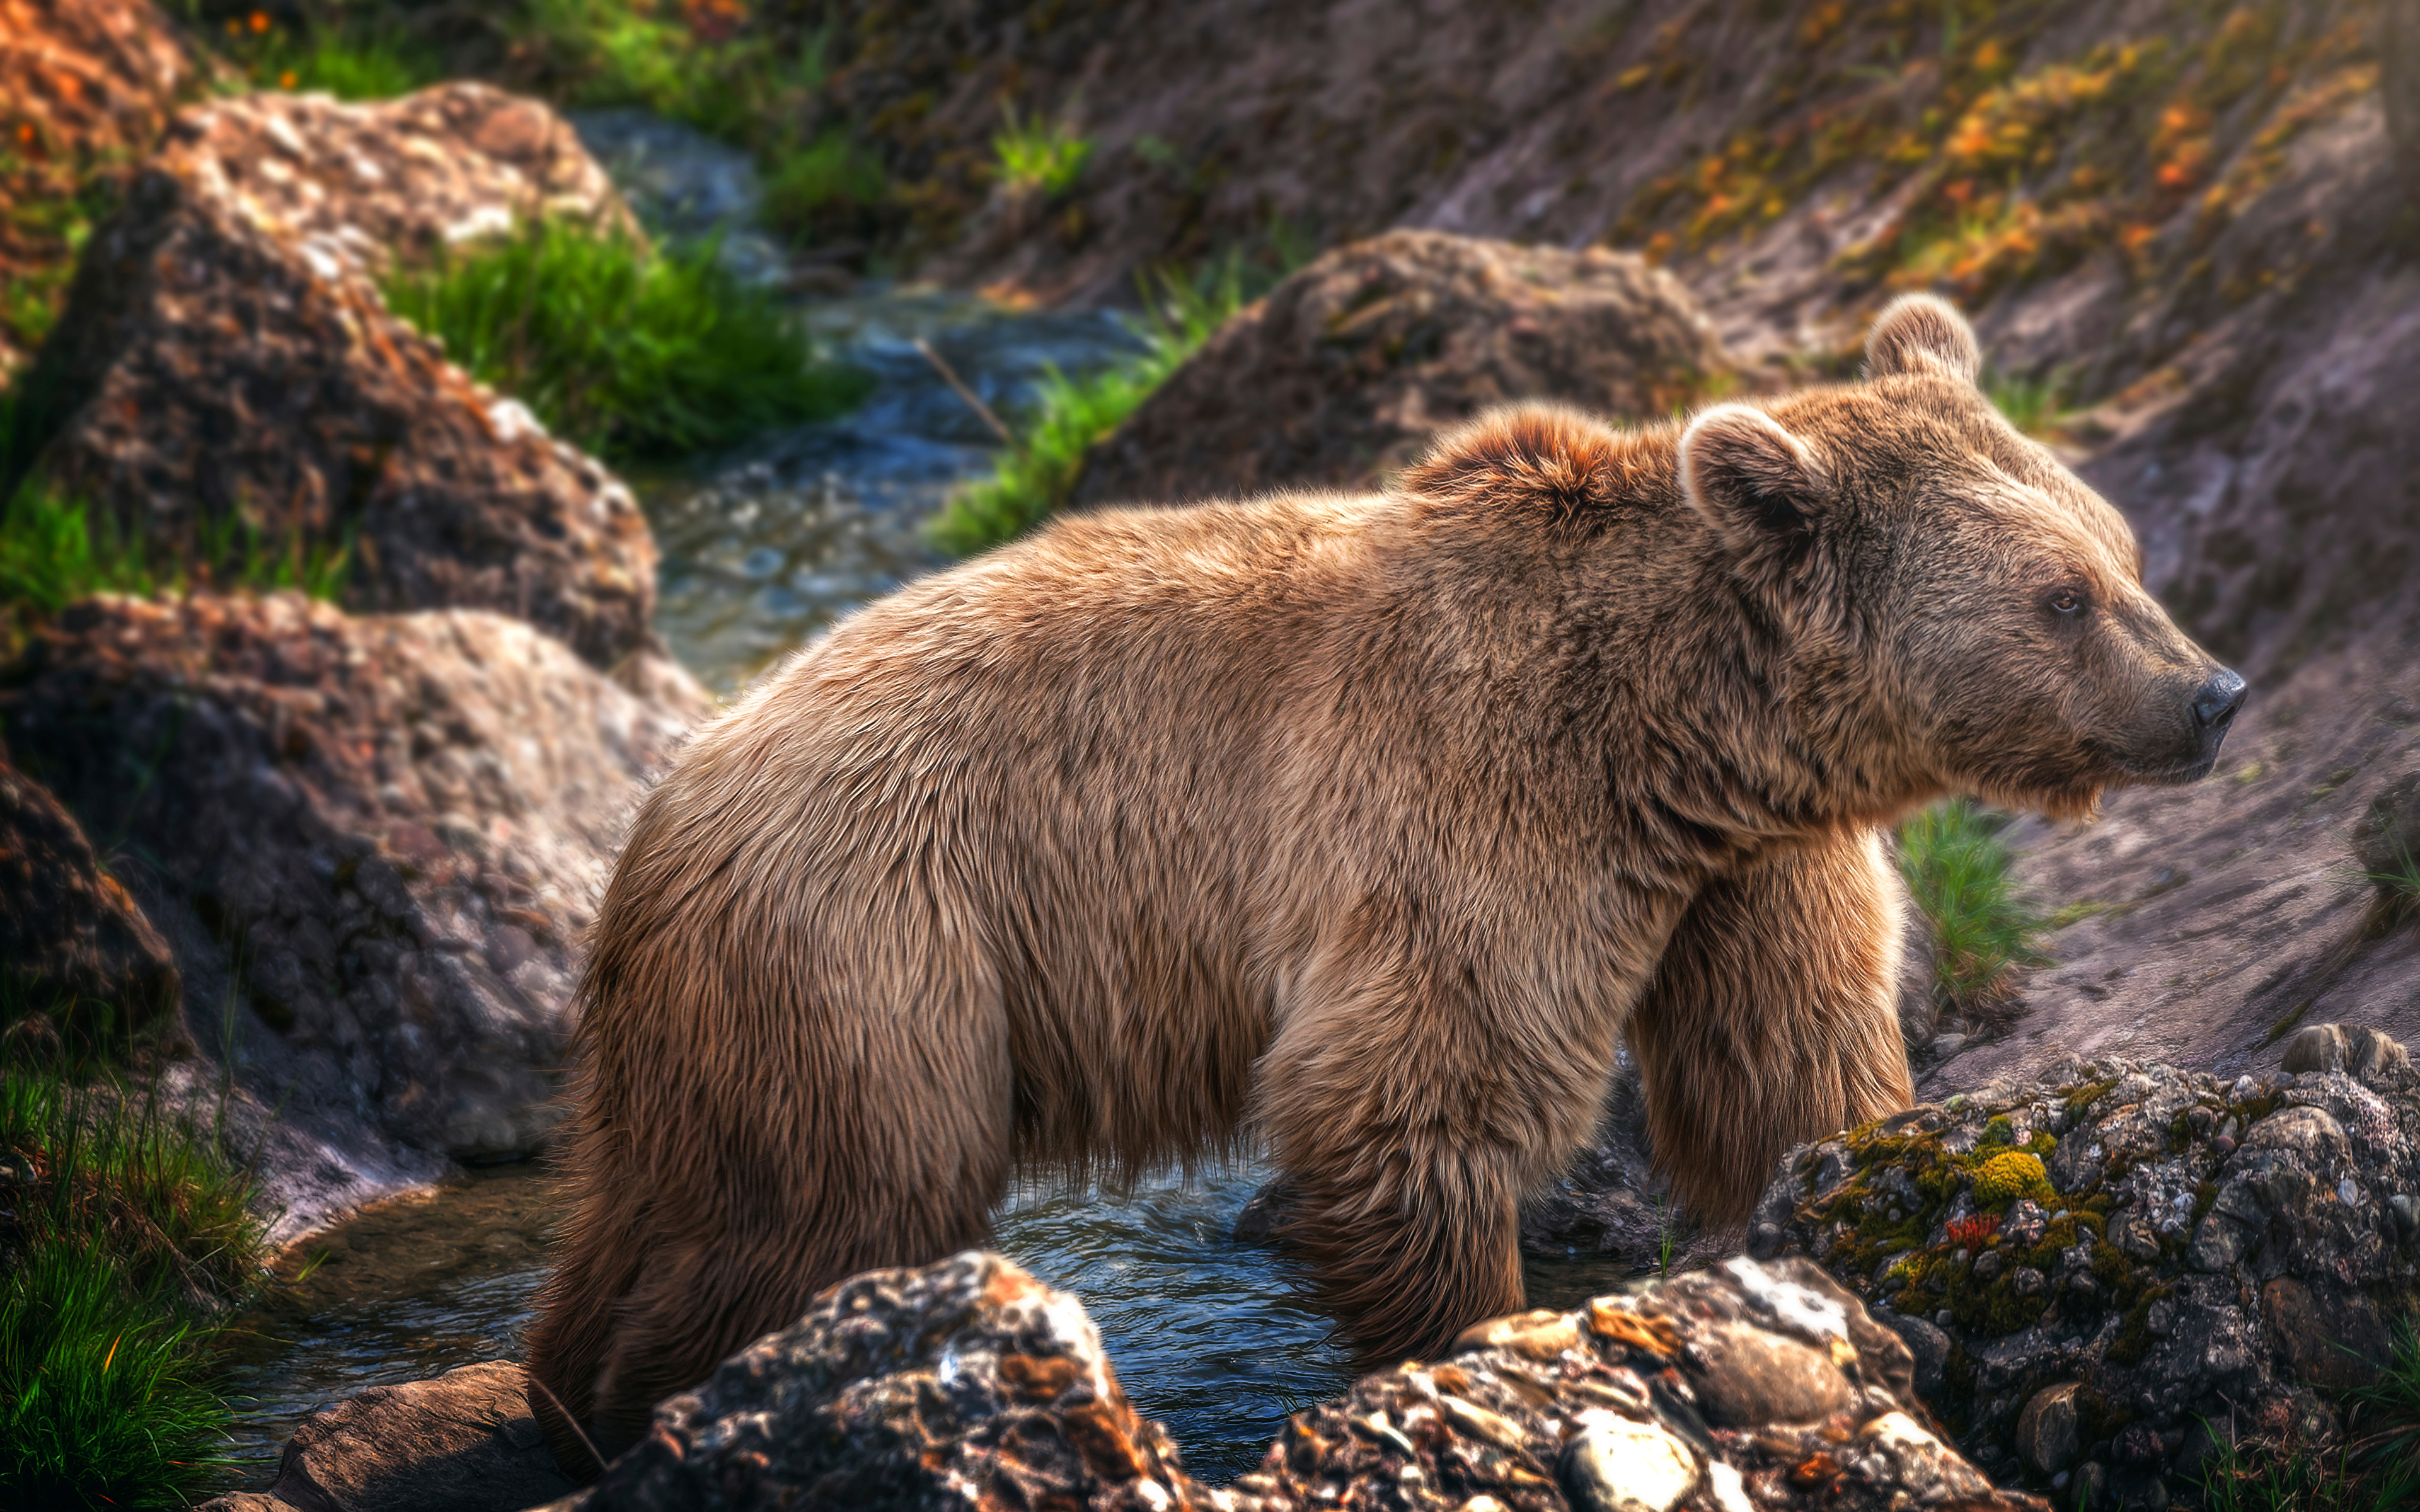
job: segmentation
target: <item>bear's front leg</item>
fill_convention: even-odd
[[[1301,1000],[1282,1012],[1280,1032],[1260,1063],[1255,1122],[1292,1190],[1278,1238],[1309,1262],[1314,1299],[1335,1317],[1367,1365],[1436,1355],[1469,1324],[1522,1309],[1524,1294],[1517,1235],[1517,1205],[1591,1129],[1610,1054],[1612,1015],[1567,1014],[1508,968],[1491,967],[1477,951],[1437,962],[1418,951],[1330,956],[1311,973]]]
[[[1782,1154],[1792,1146],[1908,1107],[1914,1096],[1897,1009],[1902,889],[1879,833],[1864,829],[1767,854],[1703,890],[1678,925],[1627,1024],[1628,1040],[1641,1066],[1654,1160],[1684,1204],[1703,1222],[1722,1229],[1744,1224]]]

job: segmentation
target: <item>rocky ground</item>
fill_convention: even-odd
[[[651,1434],[591,1488],[550,1504],[551,1512],[700,1508],[990,1506],[1255,1512],[1313,1507],[1613,1512],[1748,1512],[1748,1508],[1957,1506],[1978,1512],[2024,1512],[2042,1503],[2000,1489],[1949,1446],[1915,1390],[1909,1349],[1822,1270],[1805,1261],[1733,1261],[1634,1296],[1601,1297],[1575,1313],[1535,1312],[1474,1327],[1447,1356],[1369,1376],[1347,1396],[1297,1413],[1257,1470],[1220,1489],[1193,1481],[1164,1429],[1133,1412],[1082,1305],[994,1255],[971,1252],[921,1270],[876,1271],[828,1289],[797,1323],[734,1356],[698,1389],[661,1404]],[[273,1488],[210,1503],[209,1512],[297,1512],[315,1505],[509,1508],[545,1477],[526,1463],[535,1426],[504,1389],[518,1370],[503,1362],[365,1396],[316,1417],[294,1440]],[[400,1489],[416,1472],[396,1447],[401,1439],[432,1443],[428,1500],[406,1500]]]

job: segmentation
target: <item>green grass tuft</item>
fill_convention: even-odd
[[[746,7],[724,0],[661,6],[644,0],[529,0],[507,28],[545,81],[550,98],[579,106],[641,106],[768,157],[789,122],[799,119],[826,75],[823,49],[815,33],[798,42],[778,37],[751,20]]]
[[[81,1082],[61,1065],[26,1055],[23,1038],[11,1037],[16,1049],[0,1068],[0,1505],[180,1507],[207,1490],[229,1465],[223,1447],[233,1415],[216,1392],[215,1343],[229,1325],[233,1305],[260,1284],[266,1227],[251,1210],[252,1179],[223,1152],[216,1133],[175,1121],[110,1075]]]
[[[1933,996],[1943,1006],[1989,1024],[2015,999],[2017,972],[2045,960],[2037,947],[2043,922],[2019,892],[2011,872],[2013,856],[1999,835],[2007,820],[1963,798],[1935,807],[1905,822],[1900,829],[1900,864],[1914,900],[1931,930],[1933,950]]]
[[[863,376],[817,363],[798,320],[771,295],[744,284],[721,265],[713,242],[657,254],[627,238],[549,221],[489,248],[460,255],[433,270],[397,273],[385,285],[389,304],[399,316],[444,343],[449,355],[479,378],[521,400],[556,434],[610,458],[665,455],[731,445],[775,425],[830,417],[863,396]]]
[[[803,147],[775,156],[764,174],[763,217],[770,226],[799,243],[853,230],[888,194],[888,180],[880,163],[845,132],[830,131]]]
[[[1245,301],[1240,263],[1231,257],[1208,280],[1189,282],[1165,276],[1139,328],[1147,348],[1138,356],[1084,379],[1070,379],[1054,370],[1047,376],[1013,446],[999,453],[992,475],[962,487],[926,529],[935,547],[955,557],[970,556],[1015,539],[1059,509],[1074,487],[1087,450],[1112,432]]]
[[[345,100],[379,100],[403,95],[438,82],[445,73],[433,51],[415,42],[390,21],[349,19],[338,7],[300,30],[261,9],[209,25],[188,7],[188,23],[232,68],[221,78],[221,87],[235,92],[256,89],[324,91]]]
[[[1063,120],[1045,122],[1037,118],[1020,118],[1013,105],[1003,105],[1004,128],[992,138],[998,177],[1015,193],[1038,193],[1044,199],[1056,199],[1071,190],[1081,176],[1094,151],[1091,141],[1072,132]]]

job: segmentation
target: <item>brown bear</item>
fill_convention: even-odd
[[[1509,409],[1450,436],[1382,496],[1308,495],[1075,517],[875,603],[770,675],[697,738],[641,809],[601,912],[583,993],[582,1080],[566,1163],[577,1202],[529,1339],[534,1405],[567,1467],[587,1461],[557,1401],[607,1456],[635,1441],[652,1407],[846,1274],[980,1245],[1016,1166],[1119,1176],[1262,1149],[1297,1191],[1286,1234],[1310,1259],[1318,1293],[1368,1358],[1435,1350],[1469,1322],[1522,1306],[1515,1207],[1590,1134],[1624,1032],[1643,1067],[1655,1149],[1682,1196],[1713,1222],[1737,1222],[1787,1146],[1905,1106],[1912,1096],[1894,1011],[1899,894],[1877,829],[1947,793],[2081,816],[2105,787],[2206,774],[2242,691],[2152,601],[2124,520],[1978,393],[1974,336],[1947,305],[1916,297],[1886,311],[1869,339],[1867,379],[1628,432],[1551,407]]]

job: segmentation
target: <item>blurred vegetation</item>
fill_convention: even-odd
[[[1782,217],[1836,170],[1870,164],[1880,177],[1860,193],[1869,204],[1893,197],[1904,207],[1841,261],[1840,271],[1899,287],[1935,287],[1978,302],[2006,285],[2065,270],[2100,247],[2118,246],[2139,274],[2164,262],[2199,275],[2193,261],[2232,217],[2277,176],[2291,140],[2377,84],[2359,19],[2324,28],[2302,23],[2289,0],[2259,0],[2213,12],[2207,26],[2095,43],[2078,54],[2019,70],[2052,10],[1986,0],[1856,6],[1826,0],[1806,12],[1794,49],[1757,114],[1692,167],[1653,179],[1617,223],[1610,239],[1663,257],[1694,251]],[[1612,81],[1619,91],[1686,90],[1704,65],[1684,49],[1684,29],[1666,29],[1653,58]],[[2189,210],[2180,242],[2158,245],[2165,224]]]
[[[182,1507],[209,1490],[232,1464],[224,1445],[234,1414],[220,1394],[220,1344],[232,1325],[235,1308],[262,1284],[266,1227],[253,1211],[254,1179],[224,1148],[221,1127],[197,1128],[163,1111],[156,1090],[137,1091],[117,1071],[74,1067],[37,1050],[27,1035],[0,1038],[0,1504],[26,1507]]]
[[[2044,922],[2022,895],[2012,873],[2014,856],[2000,835],[2009,819],[1963,798],[1939,805],[1902,823],[1899,834],[1899,863],[1914,902],[1928,927],[1932,948],[1932,996],[1939,1006],[1987,1027],[1996,1027],[2016,1000],[2018,972],[2045,960],[2037,947]]]
[[[658,253],[627,237],[547,220],[499,244],[462,254],[430,270],[396,271],[384,284],[388,304],[397,315],[442,341],[451,359],[493,387],[522,401],[553,432],[608,458],[667,455],[733,444],[773,425],[830,417],[861,398],[867,381],[861,374],[819,363],[795,315],[771,295],[724,269],[714,242]]]
[[[1021,118],[1013,104],[1003,104],[1004,128],[991,138],[1000,181],[1016,193],[1037,193],[1046,200],[1057,199],[1074,188],[1091,158],[1094,145],[1073,132],[1064,121]]]
[[[260,8],[221,19],[214,26],[190,0],[182,9],[193,31],[231,66],[218,85],[231,94],[269,88],[291,92],[324,91],[345,100],[383,100],[409,93],[443,78],[443,66],[435,50],[414,39],[389,17],[365,15],[348,23],[343,10],[333,10],[324,23],[298,26]]]
[[[1014,443],[998,453],[991,475],[962,486],[926,529],[935,547],[955,557],[970,556],[1020,536],[1063,505],[1078,480],[1086,451],[1109,435],[1246,302],[1244,263],[1233,255],[1201,276],[1188,280],[1163,272],[1132,326],[1144,344],[1143,351],[1092,377],[1071,380],[1054,369],[1047,374],[1029,412],[1016,424]]]

